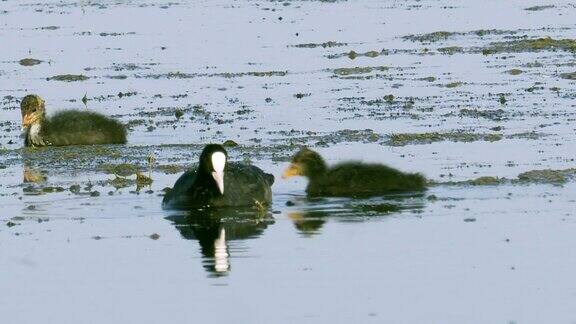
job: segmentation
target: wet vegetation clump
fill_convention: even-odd
[[[541,11],[547,9],[555,8],[555,6],[553,5],[535,5],[537,6],[533,6],[525,8],[524,10],[529,11]]]
[[[454,88],[462,86],[465,83],[458,81],[456,82],[452,82],[445,85],[446,88]]]
[[[358,130],[345,129],[325,134],[319,134],[315,132],[307,131],[298,131],[296,130],[268,132],[268,134],[278,134],[289,137],[287,145],[291,147],[306,145],[313,143],[318,146],[327,146],[330,144],[335,144],[345,142],[351,142],[374,143],[383,139],[383,137],[371,129]],[[280,140],[285,142],[285,139]]]
[[[58,75],[51,77],[47,78],[48,81],[59,81],[68,82],[85,81],[89,79],[90,78],[84,75],[65,74],[63,75]]]
[[[457,34],[456,32],[440,31],[436,31],[438,32],[427,33],[429,34],[413,35],[409,35],[402,37],[405,40],[413,41],[415,42],[430,43],[445,40]]]
[[[554,39],[550,37],[543,37],[545,38],[529,39],[523,39],[501,42],[495,42],[481,51],[485,54],[531,52],[547,50],[551,51],[555,51],[559,50],[571,52],[576,52],[576,40],[572,39]]]
[[[101,166],[101,168],[104,172],[116,175],[116,176],[125,177],[133,175],[137,172],[138,168],[136,165],[127,163],[116,164],[118,165],[109,164],[105,164]]]
[[[292,47],[301,48],[315,48],[319,47],[326,48],[339,47],[349,45],[346,43],[344,43],[332,41],[327,41],[329,42],[319,43],[311,43],[301,44],[291,45]]]
[[[471,180],[468,181],[469,185],[478,186],[497,185],[502,183],[506,179],[502,179],[497,177],[488,176],[484,176]]]
[[[518,75],[522,73],[523,73],[523,71],[519,69],[511,69],[505,72],[509,73],[507,74],[514,75]]]
[[[177,72],[172,72],[159,74],[133,75],[137,78],[158,79],[187,79],[207,77],[215,77],[234,78],[250,76],[255,77],[282,77],[288,75],[288,71],[260,71],[240,72],[234,73],[230,72],[218,73],[184,73],[179,71]]]
[[[19,61],[19,64],[23,66],[31,66],[38,65],[42,63],[42,61],[37,59],[31,58],[24,58]]]
[[[550,169],[538,170],[534,170],[522,173],[518,175],[518,179],[520,182],[543,183],[553,183],[561,184],[575,178],[576,174],[576,168],[569,168],[571,169],[555,170]]]
[[[560,77],[564,79],[572,80],[576,80],[576,72],[572,72],[568,73],[564,73],[560,74]]]
[[[407,35],[401,38],[408,41],[424,43],[431,43],[443,41],[447,40],[456,36],[467,36],[471,35],[474,36],[483,37],[489,35],[513,35],[518,33],[518,30],[510,30],[488,29],[482,29],[465,32],[457,32],[439,31],[425,34]]]
[[[345,76],[370,73],[374,71],[387,71],[389,67],[383,66],[379,66],[375,67],[362,67],[342,68],[338,68],[333,70],[333,73],[337,75],[338,76]]]
[[[482,134],[456,131],[454,132],[442,133],[438,132],[422,133],[402,133],[392,134],[389,139],[388,144],[394,146],[403,146],[411,144],[427,144],[444,141],[463,142],[486,141],[492,142],[501,140],[504,137],[500,134]]]
[[[496,121],[500,121],[505,119],[506,112],[502,109],[488,110],[470,109],[464,108],[459,111],[459,115],[460,117],[483,118]]]
[[[376,51],[370,51],[363,53],[359,53],[353,50],[351,50],[351,51],[345,54],[348,58],[353,59],[357,58],[358,57],[365,57],[374,58],[379,56],[380,54],[380,52]],[[330,56],[330,58],[336,58],[339,56]]]
[[[465,50],[461,47],[457,46],[452,46],[448,47],[444,47],[436,49],[441,53],[444,54],[452,55],[458,53],[463,53],[464,51]]]

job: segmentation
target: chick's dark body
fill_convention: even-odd
[[[126,143],[126,129],[120,122],[97,113],[85,111],[67,110],[55,114],[43,122],[41,130],[41,135],[47,144],[55,146],[78,145],[103,144],[122,144]]]
[[[314,175],[309,177],[309,183],[306,190],[307,194],[313,197],[325,196],[342,197],[367,197],[400,192],[426,190],[426,180],[421,174],[405,173],[382,164],[369,164],[357,162],[344,162],[327,169],[323,174]]]
[[[293,156],[291,164],[284,172],[283,177],[302,176],[307,177],[309,181],[306,191],[308,196],[317,197],[325,196],[340,197],[366,197],[383,195],[393,193],[425,190],[427,183],[425,177],[417,173],[405,173],[394,168],[381,164],[373,164],[358,162],[345,162],[329,167],[319,153],[304,147]]]

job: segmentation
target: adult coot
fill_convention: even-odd
[[[45,146],[49,145],[58,146],[74,145],[97,144],[121,144],[126,143],[126,129],[121,123],[117,121],[97,113],[85,111],[71,110],[62,111],[55,114],[51,118],[46,118],[45,107],[45,102],[39,95],[26,95],[21,102],[22,126],[25,132],[25,146]]]
[[[288,178],[294,176],[303,176],[308,178],[309,182],[306,191],[308,196],[317,197],[323,196],[342,197],[367,197],[399,192],[416,191],[426,190],[426,180],[422,175],[413,173],[405,173],[390,167],[380,164],[369,164],[358,162],[346,162],[338,164],[332,167],[328,167],[323,159],[318,153],[307,148],[303,148],[293,156],[291,164],[283,173],[283,178]]]
[[[228,154],[222,145],[210,144],[205,146],[201,154],[198,166],[184,173],[176,182],[174,186],[165,196],[163,200],[164,207],[180,209],[197,208],[205,208],[267,206],[271,204],[272,198],[271,187],[274,181],[273,175],[266,173],[256,166],[239,163],[227,163]]]

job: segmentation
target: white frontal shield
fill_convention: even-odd
[[[211,160],[214,171],[213,170],[212,175],[217,185],[219,190],[222,195],[224,194],[224,171],[226,160],[226,155],[222,152],[216,152],[211,155]]]

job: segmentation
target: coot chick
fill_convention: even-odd
[[[102,144],[122,144],[126,143],[126,129],[121,123],[117,121],[97,113],[85,111],[71,110],[60,111],[49,118],[46,117],[45,108],[45,102],[39,95],[26,95],[21,102],[22,126],[25,132],[25,146],[46,146],[50,145],[55,146]]]
[[[176,182],[174,186],[165,196],[163,200],[163,207],[168,208],[182,209],[197,208],[248,207],[255,206],[270,206],[272,199],[271,187],[274,181],[273,175],[266,173],[256,166],[239,163],[227,163],[228,154],[222,145],[210,144],[205,146],[201,154],[198,166],[184,173]]]
[[[291,165],[284,171],[283,178],[288,178],[294,176],[303,176],[308,178],[309,182],[306,191],[308,196],[315,197],[327,196],[336,197],[368,197],[401,192],[426,190],[426,180],[422,175],[414,173],[404,173],[396,169],[380,164],[369,164],[358,162],[346,162],[338,164],[332,167],[328,167],[323,159],[317,152],[304,148],[297,153],[292,159]]]

